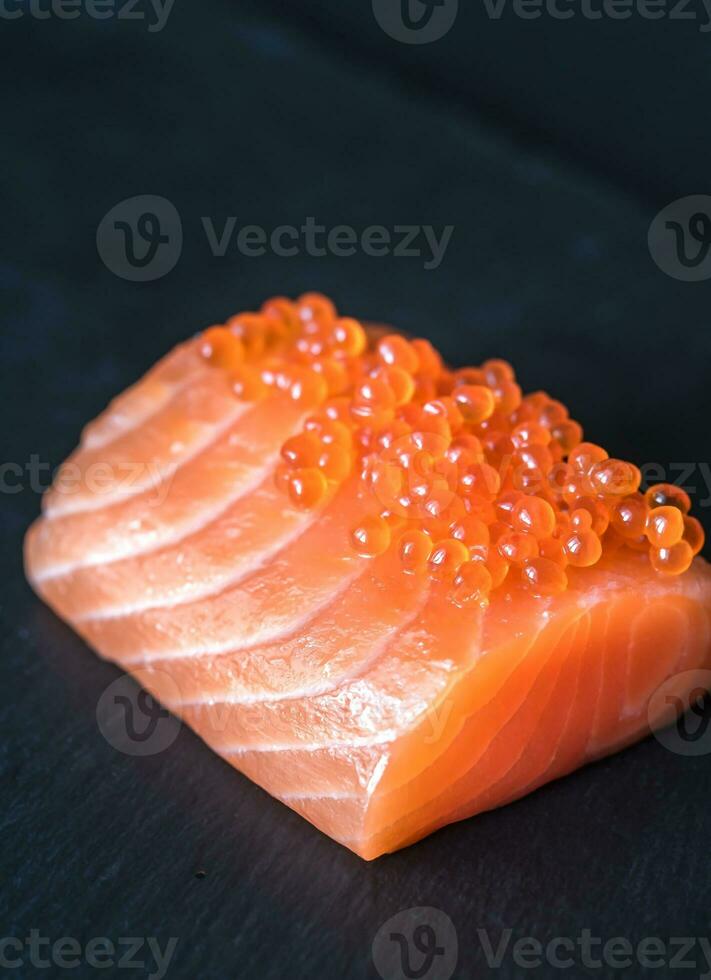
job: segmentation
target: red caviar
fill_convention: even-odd
[[[691,501],[683,488],[663,482],[640,492],[641,473],[633,463],[611,458],[603,447],[584,441],[582,429],[562,404],[541,391],[523,395],[509,363],[493,358],[480,366],[449,370],[430,342],[366,329],[357,319],[341,316],[329,298],[311,291],[294,301],[278,296],[264,303],[259,313],[242,313],[221,326],[210,327],[198,338],[197,351],[213,368],[226,372],[236,396],[252,402],[271,394],[293,400],[307,415],[302,431],[284,441],[275,480],[297,507],[315,507],[349,477],[357,481],[363,508],[349,534],[354,552],[371,558],[395,549],[403,572],[425,574],[445,582],[455,605],[484,601],[498,587],[522,587],[539,597],[558,595],[567,588],[566,567],[586,568],[622,550],[645,557],[661,574],[682,574],[704,545],[704,531],[696,518],[689,516]]]
[[[651,510],[647,519],[646,534],[651,544],[657,548],[670,548],[682,539],[684,532],[684,522],[682,513],[676,506],[664,505]]]
[[[404,533],[399,540],[399,555],[404,571],[414,573],[424,569],[432,551],[432,541],[428,534],[420,530],[413,529]]]

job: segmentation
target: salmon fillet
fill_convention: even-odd
[[[576,564],[570,544],[563,588],[541,593],[524,587],[526,561],[509,554],[509,575],[473,601],[453,602],[453,575],[404,574],[395,532],[388,548],[354,549],[353,529],[362,519],[367,489],[359,466],[323,481],[309,506],[285,489],[284,448],[315,411],[303,374],[282,384],[277,363],[248,344],[257,325],[248,318],[226,328],[243,339],[245,368],[211,363],[200,337],[179,346],[84,429],[79,447],[63,465],[24,544],[27,576],[37,593],[101,655],[119,665],[196,731],[217,754],[334,839],[368,860],[413,842],[439,827],[504,804],[598,757],[615,751],[671,720],[673,708],[650,701],[662,683],[684,699],[711,665],[711,568],[697,556],[681,574],[661,574],[637,539],[628,545],[601,530],[602,552],[589,566]],[[349,379],[321,370],[334,405],[357,384],[352,369],[367,353],[344,353]],[[291,319],[309,305],[283,303],[278,309],[284,329],[311,336]],[[488,553],[471,548],[471,566],[488,555],[506,528],[489,521]],[[426,351],[422,348],[408,402],[416,400]],[[394,529],[413,530],[413,519],[395,520],[392,507],[386,516]],[[481,500],[498,508],[506,485]],[[569,530],[566,505],[561,496],[556,519]],[[486,421],[471,421],[467,430],[486,437]],[[552,533],[534,553],[552,555]],[[254,397],[256,383],[272,384],[269,393]],[[289,353],[285,362],[303,368],[304,358]],[[439,390],[456,391],[440,372]],[[391,426],[396,408],[377,421]],[[392,391],[403,380],[391,375]]]

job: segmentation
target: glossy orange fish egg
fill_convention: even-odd
[[[418,359],[418,373],[426,375],[435,378],[439,376],[443,368],[442,358],[430,342],[425,339],[415,339],[410,343]]]
[[[433,577],[444,580],[452,580],[460,565],[469,559],[469,550],[461,541],[451,538],[446,538],[435,544],[429,557],[428,564]]]
[[[507,361],[500,359],[489,359],[483,363],[482,368],[485,377],[488,384],[493,387],[499,385],[516,381],[513,367]]]
[[[610,522],[617,532],[624,538],[638,538],[645,533],[649,511],[646,501],[640,494],[634,494],[617,501],[613,506],[610,512]]]
[[[230,371],[240,369],[245,359],[245,349],[241,340],[225,327],[219,326],[214,326],[207,329],[202,335],[200,341],[200,351],[203,357],[213,366]]]
[[[546,538],[553,534],[556,524],[556,514],[550,503],[538,496],[525,496],[516,502],[511,513],[511,521],[513,529],[533,534],[537,538]]]
[[[550,442],[552,437],[549,429],[542,425],[532,421],[520,423],[512,429],[511,437],[514,447],[521,448],[525,446],[536,445],[547,446]]]
[[[689,568],[694,556],[693,549],[687,541],[682,540],[669,547],[652,547],[650,553],[651,563],[655,570],[661,573],[676,575],[681,574]]]
[[[375,557],[382,554],[388,549],[391,539],[391,529],[387,521],[380,516],[365,516],[351,531],[351,542],[356,553],[362,557]]]
[[[388,369],[385,373],[385,380],[394,395],[396,406],[401,406],[410,402],[415,392],[415,383],[411,374],[399,367],[395,366]]]
[[[580,475],[584,475],[588,474],[594,465],[604,462],[609,458],[607,452],[601,447],[595,444],[586,442],[582,442],[572,450],[569,456],[569,462],[574,472]]]
[[[333,303],[329,298],[318,292],[309,292],[301,295],[296,302],[299,317],[303,321],[316,323],[323,327],[330,324],[336,319],[336,309]]]
[[[357,320],[350,318],[339,318],[334,324],[329,337],[331,347],[335,353],[348,357],[356,357],[364,351],[367,345],[367,340],[365,332],[362,326]]]
[[[555,536],[551,536],[539,541],[539,550],[540,556],[548,559],[563,567],[568,563],[568,555],[566,551],[564,540],[560,537]]]
[[[491,417],[494,412],[496,404],[494,395],[491,388],[479,385],[462,385],[454,388],[453,398],[464,420],[471,425],[477,425]]]
[[[568,582],[566,573],[560,565],[555,562],[543,557],[537,557],[527,561],[522,568],[522,580],[525,586],[535,595],[542,597],[560,594],[566,590]]]
[[[485,564],[492,579],[492,588],[498,588],[506,579],[510,568],[510,564],[501,554],[496,547],[490,546],[487,551],[487,555],[485,560]]]
[[[309,509],[320,503],[327,493],[327,485],[326,478],[320,470],[314,467],[310,467],[293,470],[288,480],[288,490],[289,496],[293,503],[302,508]]]
[[[518,384],[513,381],[505,381],[492,388],[493,391],[497,410],[502,413],[509,414],[516,411],[521,403],[522,397],[522,393]]]
[[[234,393],[238,398],[247,401],[258,401],[266,397],[268,393],[268,387],[264,382],[259,371],[255,368],[249,367],[245,365],[236,370],[231,373],[231,382]]]
[[[424,570],[429,559],[433,545],[431,537],[425,531],[413,529],[404,532],[398,541],[398,551],[400,560],[405,571],[412,574]]]
[[[322,448],[321,442],[316,433],[307,430],[286,440],[282,446],[281,451],[282,458],[293,467],[311,467],[316,465]]]
[[[661,483],[652,486],[645,492],[645,499],[650,509],[666,505],[678,507],[684,515],[688,514],[691,508],[691,501],[687,492],[677,485],[666,483]]]
[[[316,464],[328,481],[340,483],[347,478],[351,471],[353,462],[351,452],[339,445],[323,446],[317,458]]]
[[[683,514],[676,506],[664,505],[650,510],[647,520],[646,533],[651,545],[657,548],[669,548],[681,540],[684,534],[684,525]]]
[[[474,602],[481,602],[487,598],[493,586],[493,582],[491,574],[483,561],[464,561],[459,567],[455,574],[451,598],[456,605],[461,607]]]
[[[588,567],[594,564],[600,559],[602,552],[602,545],[600,537],[591,530],[584,531],[580,529],[567,536],[564,543],[568,563],[577,567]]]
[[[593,465],[588,474],[590,485],[592,491],[606,496],[619,497],[634,493],[639,487],[641,480],[641,475],[638,469],[631,464],[617,459],[608,459]]]
[[[510,531],[503,534],[497,541],[498,552],[510,563],[519,564],[539,555],[539,548],[536,538],[530,534]]]
[[[453,521],[450,526],[449,530],[451,537],[461,541],[470,549],[487,549],[490,541],[490,533],[488,525],[481,520],[468,514]]]
[[[415,374],[419,369],[419,358],[417,352],[410,342],[398,334],[390,334],[378,340],[377,353],[382,363],[389,367],[397,367],[410,374]]]

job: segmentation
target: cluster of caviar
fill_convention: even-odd
[[[674,485],[660,484],[640,493],[641,473],[633,464],[609,457],[602,447],[583,441],[582,429],[562,404],[541,391],[523,396],[508,362],[491,359],[479,367],[450,370],[429,342],[365,329],[356,319],[339,317],[331,301],[319,294],[306,294],[294,302],[279,297],[266,302],[259,314],[243,314],[202,334],[201,349],[210,362],[230,372],[237,395],[253,400],[277,389],[303,406],[307,417],[302,431],[285,442],[276,480],[297,506],[314,507],[354,471],[360,479],[363,513],[351,531],[351,546],[362,557],[375,557],[395,548],[405,574],[428,574],[447,583],[457,605],[485,600],[502,582],[516,583],[539,597],[565,591],[568,567],[588,567],[621,548],[646,552],[658,573],[684,573],[705,541],[700,523],[690,515],[689,495]]]

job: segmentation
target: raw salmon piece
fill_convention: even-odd
[[[366,859],[397,849],[446,824],[507,803],[594,759],[631,743],[670,718],[649,699],[670,678],[680,698],[688,697],[711,664],[711,568],[698,556],[682,574],[661,574],[653,564],[686,564],[682,553],[632,534],[625,541],[597,527],[596,501],[618,519],[599,447],[585,450],[602,478],[591,505],[589,489],[567,497],[500,482],[493,490],[479,483],[481,458],[500,463],[483,413],[525,442],[537,464],[559,439],[558,460],[575,457],[575,429],[555,403],[534,396],[522,404],[506,367],[494,361],[461,377],[461,390],[430,348],[378,333],[383,375],[354,321],[334,320],[327,300],[311,297],[266,308],[265,344],[294,343],[280,361],[265,361],[255,317],[242,323],[247,368],[233,376],[206,360],[196,339],[178,347],[88,426],[25,540],[26,573],[37,592],[99,652],[121,666],[190,725],[218,754],[326,833]],[[401,485],[372,463],[378,454],[400,453],[399,442],[416,434],[427,455]],[[307,459],[314,446],[304,422],[324,395],[324,377],[338,390],[319,459]],[[91,475],[104,463],[109,474],[137,466],[143,475],[130,490],[111,479],[97,487]],[[680,518],[669,511],[668,490],[653,533],[674,542]],[[403,543],[414,530],[418,547],[432,539],[429,564],[417,565]],[[471,454],[468,485],[449,465],[464,447]],[[249,400],[257,368],[274,390],[259,402]],[[647,507],[635,488],[624,490],[631,522]],[[331,331],[335,362],[324,364],[319,329]],[[285,475],[280,450],[292,435],[296,464]],[[529,534],[507,539],[517,520],[541,523]],[[350,425],[358,463],[342,466]],[[550,589],[531,588],[527,571],[548,575]],[[504,552],[511,567],[502,582],[494,581]],[[535,410],[549,427],[553,437],[531,422]],[[438,553],[435,537],[444,526],[446,540]],[[541,528],[554,518],[558,537]],[[372,485],[384,517],[373,511]],[[309,356],[318,377],[303,373]]]

